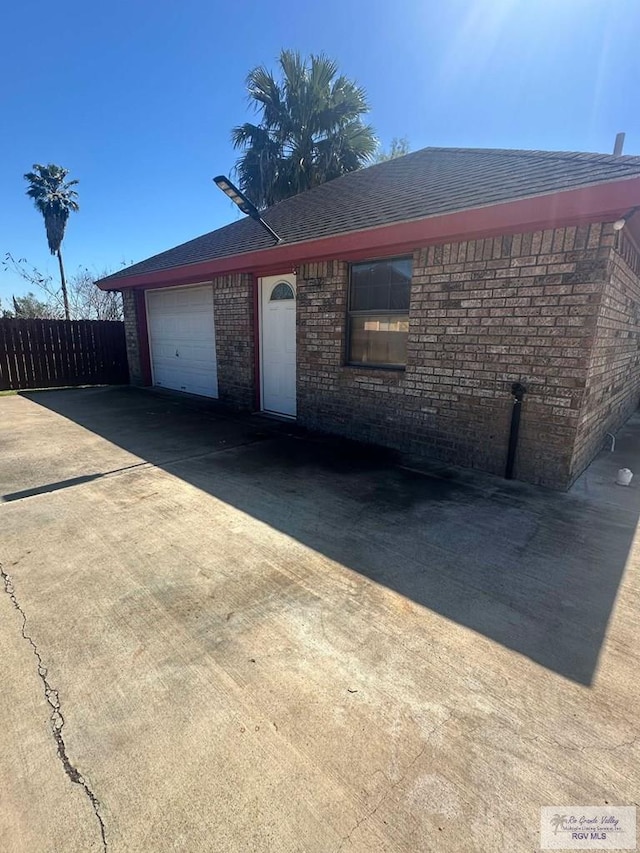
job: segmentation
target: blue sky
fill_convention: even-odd
[[[3,11],[3,47],[0,57],[0,103],[3,119],[0,147],[0,252],[20,257],[55,275],[56,261],[48,255],[42,221],[24,194],[23,174],[36,162],[64,164],[79,181],[81,211],[70,219],[63,249],[69,273],[83,265],[97,272],[142,259],[235,219],[237,209],[211,184],[213,175],[230,172],[237,156],[230,144],[230,127],[249,118],[244,82],[248,70],[259,64],[273,65],[281,47],[328,54],[369,93],[372,122],[384,147],[393,136],[408,136],[412,150],[429,145],[562,149],[611,152],[616,131],[627,131],[625,153],[640,153],[640,117],[638,89],[640,78],[640,5],[637,0],[327,0],[320,3],[180,0],[110,0],[109,4],[62,0],[55,4],[36,1],[8,4]],[[27,290],[23,282],[0,271],[0,299]]]

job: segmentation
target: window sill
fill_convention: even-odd
[[[400,389],[404,387],[405,375],[405,368],[392,367],[349,365],[340,366],[337,376],[337,381],[340,387],[347,389],[365,388],[370,389]]]
[[[351,363],[342,364],[343,369],[353,370],[374,371],[383,371],[387,373],[397,373],[403,376],[407,368],[405,366],[372,364]]]

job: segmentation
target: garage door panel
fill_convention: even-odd
[[[213,397],[218,397],[213,298],[213,286],[203,286],[147,292],[148,323],[154,384],[160,387]]]

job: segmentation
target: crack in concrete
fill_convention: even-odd
[[[612,748],[612,751],[616,751],[625,747],[633,747],[640,740],[640,736],[628,741],[623,742]]]
[[[108,852],[105,823],[100,812],[100,802],[82,775],[69,759],[62,731],[65,721],[61,708],[58,690],[50,685],[48,678],[48,670],[43,661],[36,644],[30,635],[26,633],[27,617],[17,599],[12,578],[0,563],[0,575],[4,583],[5,592],[22,618],[21,635],[30,645],[37,662],[37,671],[43,685],[45,698],[51,709],[50,720],[51,730],[56,743],[58,756],[69,779],[83,789],[91,804],[100,828],[103,851]]]
[[[375,807],[368,812],[356,822],[349,832],[342,839],[336,853],[341,853],[346,843],[351,841],[352,835],[358,830],[361,825],[375,815],[378,810],[384,803],[395,789],[404,782],[412,768],[420,759],[426,751],[433,735],[447,724],[452,719],[453,713],[449,712],[446,718],[435,726],[427,735],[427,739],[423,746],[406,767],[401,777],[391,784],[379,800]],[[380,771],[386,777],[384,771]]]
[[[425,744],[419,752],[409,764],[406,769],[401,778],[395,782],[390,784],[387,790],[379,800],[375,807],[368,812],[363,817],[359,818],[346,836],[344,836],[336,853],[340,853],[346,843],[351,841],[352,836],[364,822],[368,820],[375,815],[378,810],[384,803],[391,794],[393,790],[403,782],[408,774],[411,768],[422,756],[426,750],[428,744]]]
[[[628,741],[624,741],[616,745],[606,746],[599,746],[592,744],[578,745],[560,742],[559,740],[541,735],[538,735],[531,739],[534,742],[540,740],[547,744],[572,752],[578,752],[583,753],[586,749],[590,752],[603,752],[607,753],[614,752],[620,749],[633,747],[640,740],[639,736]]]

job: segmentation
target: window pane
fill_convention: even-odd
[[[382,261],[353,265],[351,269],[351,287],[350,306],[351,310],[369,310],[378,311],[401,310],[408,311],[409,307],[411,276],[411,259],[396,259],[388,261]]]
[[[371,315],[367,316],[352,316],[350,322],[350,346],[349,361],[353,363],[396,365],[404,365],[406,361],[406,351],[409,321],[408,315]]]
[[[292,287],[286,282],[281,282],[276,284],[272,291],[269,301],[293,299],[295,298]]]

